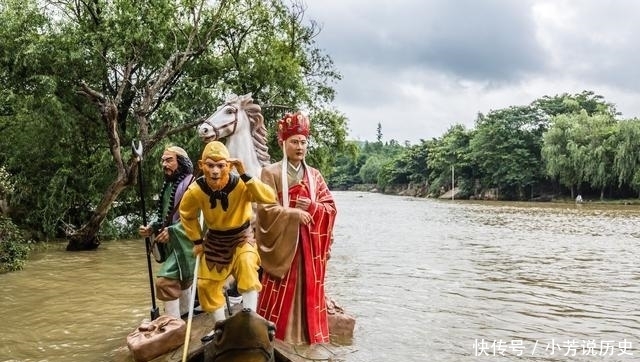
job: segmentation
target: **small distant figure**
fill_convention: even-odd
[[[578,204],[583,202],[583,200],[581,194],[578,194],[576,198],[575,202],[578,203]]]

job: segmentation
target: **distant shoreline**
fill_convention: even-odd
[[[331,190],[340,191],[348,191],[369,192],[386,194],[390,195],[407,196],[423,198],[436,198],[445,200],[451,198],[450,191],[439,196],[428,195],[427,191],[425,187],[417,187],[410,185],[395,186],[381,191],[375,184],[356,184],[348,188],[334,188]],[[600,204],[623,205],[640,205],[640,198],[606,199],[602,200],[588,196],[583,196],[582,204]],[[531,200],[497,200],[500,201],[513,201],[539,203],[565,203],[569,204],[576,203],[574,199],[566,195],[561,195],[557,197],[553,195],[549,195],[545,197],[541,197]],[[494,199],[464,198],[454,197],[454,199],[461,200],[490,201],[497,201]]]

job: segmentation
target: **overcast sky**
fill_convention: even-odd
[[[306,18],[316,20],[323,28],[317,39],[317,46],[332,58],[343,79],[333,86],[337,91],[334,106],[349,118],[350,139],[375,141],[377,123],[382,123],[383,140],[409,141],[413,143],[443,135],[450,126],[459,123],[473,129],[477,114],[512,106],[526,105],[546,95],[573,94],[588,90],[603,96],[607,102],[614,103],[624,118],[640,117],[640,1],[629,0],[433,0],[306,0]]]

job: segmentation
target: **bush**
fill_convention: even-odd
[[[101,240],[115,240],[129,238],[138,238],[138,228],[142,223],[141,219],[138,215],[130,214],[129,215],[119,216],[113,219],[105,220],[101,226],[99,236]]]
[[[0,273],[4,273],[12,271],[21,270],[29,256],[30,246],[30,241],[25,240],[22,234],[16,225],[8,218],[0,215]]]

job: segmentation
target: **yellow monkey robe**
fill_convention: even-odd
[[[189,239],[195,243],[203,240],[199,218],[200,211],[202,211],[205,226],[208,230],[203,242],[204,251],[198,272],[198,289],[199,301],[204,311],[211,312],[225,305],[222,286],[229,275],[233,275],[237,281],[238,291],[242,293],[251,290],[260,291],[262,287],[257,274],[261,262],[256,248],[253,230],[250,226],[252,214],[252,202],[261,203],[277,203],[274,190],[260,180],[243,175],[242,179],[235,174],[231,174],[227,186],[221,190],[215,191],[208,188],[205,180],[202,176],[186,190],[179,208],[181,222]]]

